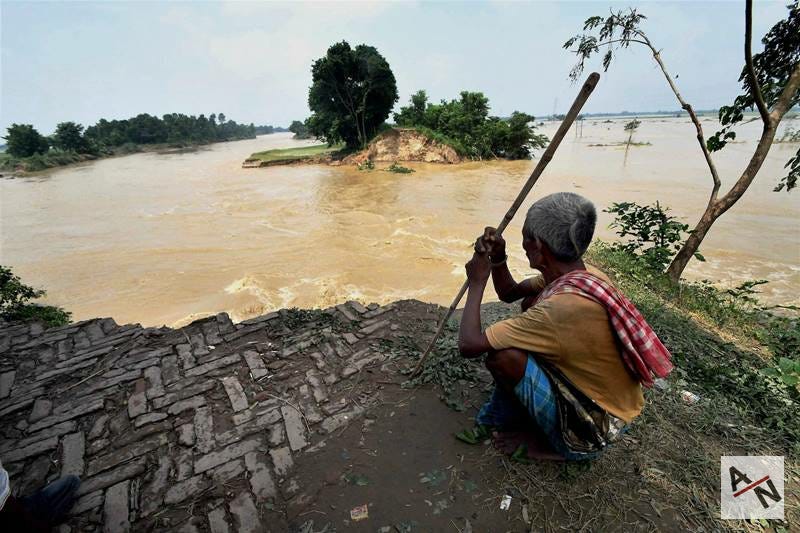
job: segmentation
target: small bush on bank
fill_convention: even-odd
[[[59,307],[35,304],[30,301],[43,297],[47,292],[26,285],[14,274],[10,268],[0,265],[0,318],[7,321],[42,321],[49,327],[65,325],[69,323],[71,314]]]
[[[684,240],[684,236],[688,231],[688,225],[679,222],[677,218],[668,214],[669,208],[664,208],[657,202],[652,206],[641,206],[633,202],[612,203],[612,205],[604,211],[615,215],[615,220],[609,227],[616,229],[616,234],[625,240],[612,245],[613,247],[627,252],[644,260],[648,265],[657,270],[664,270],[670,262],[673,256],[681,247]],[[704,257],[698,252],[694,255],[699,261],[704,261]]]

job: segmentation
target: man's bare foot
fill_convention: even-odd
[[[512,455],[516,458],[526,458],[529,460],[538,460],[565,461],[564,457],[554,452],[548,443],[542,441],[536,434],[529,432],[515,431],[517,432],[493,432],[493,442],[496,449],[508,455]]]

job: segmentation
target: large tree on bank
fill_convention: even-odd
[[[21,158],[31,156],[38,153],[41,154],[46,153],[49,149],[49,141],[43,136],[30,124],[16,124],[16,123],[7,128],[7,134],[4,138],[7,145],[6,150],[9,155]]]
[[[311,134],[331,144],[343,142],[350,148],[364,148],[387,118],[398,98],[395,78],[388,63],[374,47],[362,44],[353,48],[345,41],[331,45],[325,56],[315,61],[312,66],[312,85],[309,91],[308,101],[312,114],[307,123]]]
[[[604,49],[603,66],[607,71],[616,51],[634,44],[643,46],[649,49],[681,107],[686,110],[696,129],[696,135],[713,183],[707,207],[688,238],[670,264],[666,272],[672,280],[677,282],[689,261],[695,254],[714,222],[737,202],[752,183],[766,158],[773,142],[780,122],[789,110],[800,102],[800,2],[795,0],[788,5],[789,13],[787,18],[777,23],[762,40],[764,50],[754,56],[752,52],[752,0],[746,0],[745,7],[744,67],[740,77],[743,92],[731,106],[723,106],[718,113],[722,129],[706,140],[700,121],[692,107],[681,95],[661,56],[661,52],[639,27],[645,17],[634,9],[613,12],[607,17],[591,17],[584,23],[584,33],[569,39],[563,47],[575,52],[579,60],[570,75],[575,79],[582,72],[585,60]],[[758,117],[762,124],[762,132],[749,161],[731,188],[720,196],[721,181],[711,153],[721,149],[737,135],[731,129],[743,120],[745,109],[758,109]],[[788,172],[776,186],[775,191],[794,189],[800,176],[800,151],[785,164]]]
[[[91,150],[90,141],[82,134],[84,129],[82,125],[69,121],[71,122],[63,122],[58,124],[55,132],[52,137],[52,142],[55,147],[64,151],[72,151],[78,153],[89,153]]]

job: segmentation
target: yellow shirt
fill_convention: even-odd
[[[641,412],[644,400],[640,384],[628,371],[623,361],[605,309],[601,304],[575,294],[562,294],[552,296],[521,314],[490,326],[485,333],[493,349],[517,348],[533,353],[539,358],[554,365],[583,392],[608,412],[628,422]],[[610,283],[607,275],[592,267],[587,267],[589,271]],[[534,287],[541,288],[545,285],[543,278],[539,277],[530,281]]]

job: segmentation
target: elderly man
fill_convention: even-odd
[[[590,201],[574,193],[555,193],[533,203],[524,222],[522,245],[531,267],[541,271],[541,276],[516,283],[506,265],[505,241],[490,228],[476,241],[474,258],[466,265],[469,290],[460,326],[459,349],[462,356],[470,358],[487,353],[486,364],[496,383],[494,393],[476,417],[476,428],[457,435],[462,440],[473,443],[488,437],[494,430],[502,432],[520,430],[530,435],[513,454],[517,458],[534,457],[573,460],[591,459],[612,442],[641,411],[644,403],[641,385],[652,385],[651,373],[663,378],[671,370],[670,355],[635,308],[611,283],[606,274],[585,265],[581,258],[591,242],[596,222],[596,210]],[[505,302],[522,301],[523,313],[481,331],[480,304],[490,274],[498,297]]]

